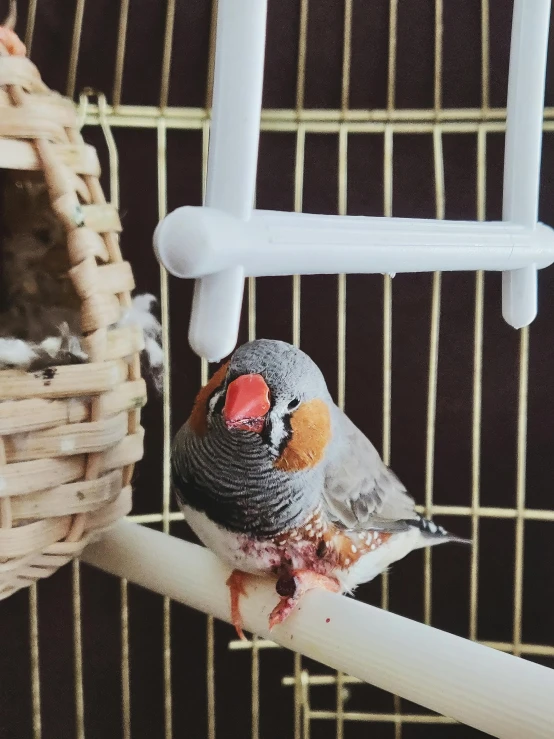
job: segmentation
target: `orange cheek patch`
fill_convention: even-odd
[[[210,396],[223,382],[230,362],[227,363],[217,370],[205,386],[201,388],[195,400],[193,408],[189,418],[189,425],[195,432],[201,436],[205,435],[207,428],[207,403]]]
[[[315,399],[302,404],[291,417],[291,425],[292,433],[291,438],[285,449],[274,465],[279,469],[289,471],[298,471],[312,467],[321,461],[331,435],[331,426],[330,413],[327,405],[323,400]]]

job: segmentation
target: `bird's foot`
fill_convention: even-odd
[[[233,570],[226,583],[230,590],[231,608],[231,618],[239,639],[246,640],[242,628],[242,619],[239,605],[240,597],[246,595],[245,584],[247,577],[246,573],[239,570]]]
[[[269,626],[270,630],[275,626],[282,623],[290,614],[294,609],[302,596],[310,590],[318,588],[334,592],[340,592],[340,585],[336,579],[307,570],[292,570],[278,579],[276,586],[277,593],[281,596],[281,600],[273,610],[270,615],[269,620]]]

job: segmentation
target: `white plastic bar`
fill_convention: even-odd
[[[543,114],[547,51],[551,0],[515,0],[513,14],[509,73],[504,173],[503,220],[521,224],[530,228],[537,224]],[[537,265],[531,264],[503,274],[502,309],[505,320],[516,329],[529,325],[537,315]]]
[[[280,626],[268,633],[268,614],[277,601],[273,580],[253,577],[247,587],[248,595],[240,601],[246,629],[318,661],[501,739],[552,739],[554,722],[554,671],[343,596],[324,592],[308,592],[297,610]],[[230,622],[229,595],[225,583],[230,571],[207,549],[127,521],[121,521],[99,542],[88,547],[81,557],[85,562],[223,620]]]
[[[169,272],[178,277],[194,278],[240,267],[246,276],[339,273],[394,273],[442,270],[497,270],[518,269],[533,264],[543,267],[554,263],[554,230],[542,224],[528,228],[518,224],[502,222],[478,222],[346,216],[324,216],[256,210],[248,223],[214,209],[185,206],[174,211],[157,227],[155,241],[158,257]]]
[[[263,79],[267,4],[267,0],[219,0],[218,7],[212,119],[210,135],[206,192],[206,205],[245,220],[250,217],[254,201]],[[240,265],[202,279],[196,282],[189,331],[189,342],[195,352],[211,361],[220,360],[234,349],[237,339],[244,286],[244,275]]]

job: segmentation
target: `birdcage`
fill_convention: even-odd
[[[109,104],[104,111],[90,104],[85,112],[86,131],[93,141],[103,121],[110,124],[119,153],[119,178],[125,225],[122,239],[135,249],[134,271],[141,288],[161,292],[166,373],[163,408],[147,407],[143,420],[151,437],[139,470],[132,522],[142,524],[143,538],[124,526],[105,548],[84,557],[127,578],[119,581],[92,568],[76,566],[9,600],[0,612],[5,633],[15,634],[0,654],[0,672],[11,677],[0,704],[0,726],[8,736],[162,736],[338,738],[379,737],[474,737],[481,732],[299,654],[266,637],[237,642],[230,627],[213,616],[226,616],[215,563],[205,557],[180,571],[191,550],[173,538],[191,538],[169,495],[169,451],[172,429],[185,419],[198,386],[207,380],[212,368],[189,349],[181,316],[189,314],[191,283],[157,272],[151,237],[158,222],[180,205],[201,205],[205,194],[214,68],[216,3],[76,2],[70,16],[30,0],[22,30],[32,57],[71,98],[86,85],[106,92]],[[480,271],[248,277],[238,340],[261,336],[281,338],[303,346],[323,369],[336,400],[377,445],[428,515],[474,541],[472,549],[414,553],[377,581],[360,588],[356,599],[547,667],[553,667],[550,543],[554,512],[549,494],[550,336],[550,270],[540,271],[540,311],[531,326],[515,331],[502,317],[500,274]],[[457,3],[272,0],[269,5],[256,208],[310,213],[483,221],[500,220],[511,13],[502,2]],[[550,223],[552,109],[548,87],[544,120],[541,220]],[[429,668],[418,677],[427,686],[445,655],[428,653]],[[212,614],[206,617],[171,600],[171,594]],[[46,57],[55,46],[64,50],[48,65]],[[263,605],[264,593],[254,596],[252,608]],[[164,596],[127,583],[141,582]],[[525,735],[549,736],[532,728]]]

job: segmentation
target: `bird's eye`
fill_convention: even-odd
[[[300,403],[299,399],[294,399],[290,401],[288,405],[288,410],[293,410],[298,407]]]

